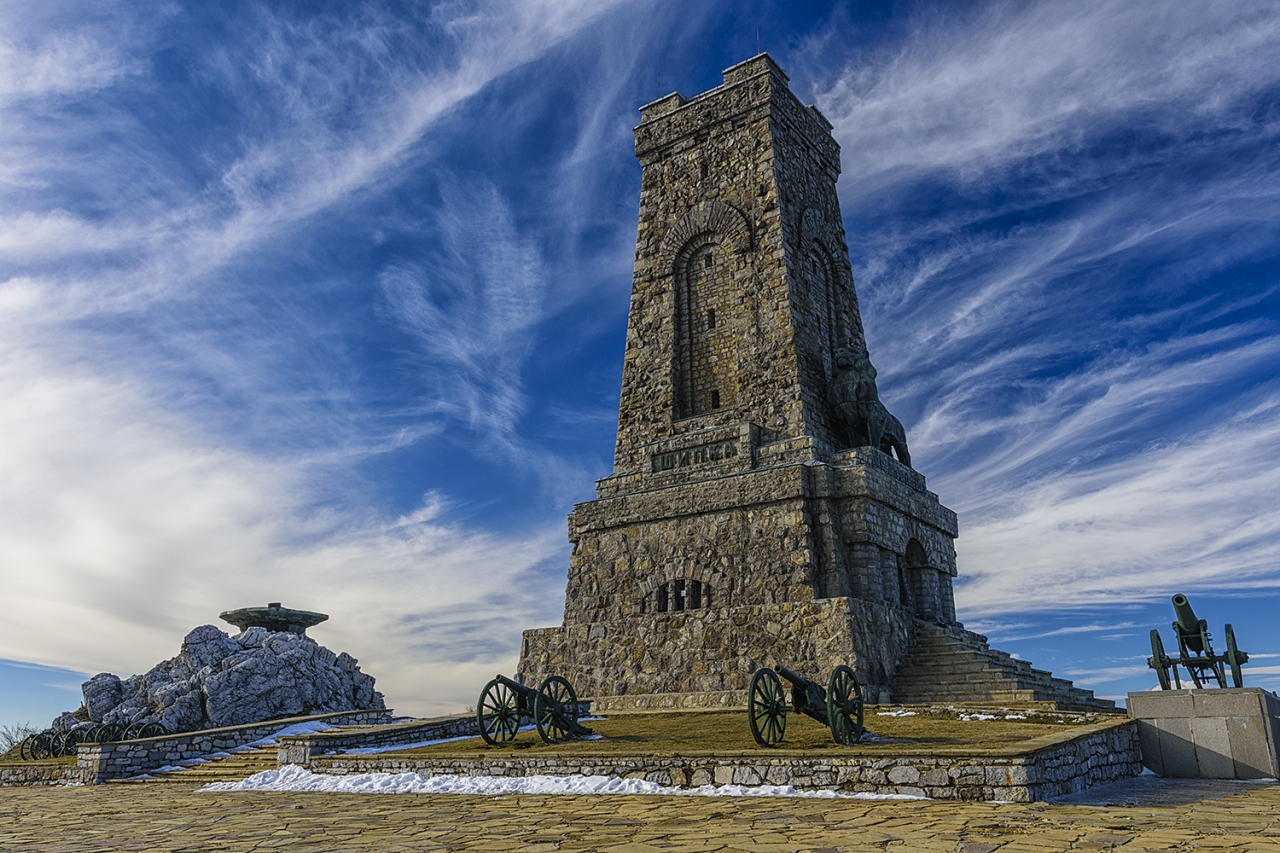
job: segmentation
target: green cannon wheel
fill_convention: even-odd
[[[1169,690],[1171,686],[1169,672],[1170,662],[1164,651],[1163,644],[1158,630],[1154,629],[1150,633],[1151,644],[1153,655],[1148,661],[1149,666],[1156,670],[1161,690]]]
[[[99,743],[103,743],[115,741],[123,739],[124,730],[121,726],[113,724],[101,724],[93,734],[93,738],[92,742]]]
[[[70,731],[59,731],[59,733],[54,735],[54,739],[50,745],[49,752],[56,758],[64,758],[76,753],[76,740]]]
[[[25,741],[26,745],[21,752],[25,760],[45,760],[52,757],[52,746],[54,734],[50,729],[31,736]]]
[[[486,743],[496,746],[513,739],[518,729],[521,715],[518,698],[514,691],[496,679],[486,684],[477,703],[476,715],[479,732]]]
[[[164,736],[167,732],[160,724],[152,722],[153,723],[135,723],[128,726],[122,733],[121,740],[127,740],[140,739]]]
[[[748,712],[751,734],[759,746],[775,747],[783,738],[786,726],[787,702],[781,681],[773,669],[761,668],[752,676],[748,691]]]
[[[1230,668],[1234,688],[1243,688],[1243,682],[1241,665],[1248,661],[1248,655],[1239,651],[1237,646],[1232,624],[1225,624],[1226,661]]]
[[[829,682],[826,700],[827,717],[833,738],[838,744],[847,745],[855,743],[861,738],[864,730],[864,703],[861,687],[853,670],[849,666],[839,665],[833,672]]]
[[[570,683],[563,677],[553,674],[542,682],[534,699],[533,708],[534,721],[539,735],[545,743],[552,744],[567,740],[573,736],[577,729],[579,710],[576,694]]]

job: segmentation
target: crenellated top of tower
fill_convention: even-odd
[[[663,149],[727,121],[742,120],[745,114],[774,103],[783,108],[782,114],[805,125],[804,131],[825,153],[838,174],[839,168],[839,147],[830,133],[832,126],[814,104],[806,106],[788,89],[789,78],[766,52],[723,71],[723,84],[687,99],[676,91],[641,107],[641,124],[635,128],[637,156],[643,165],[649,155],[661,155]]]

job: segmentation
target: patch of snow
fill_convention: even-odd
[[[572,776],[476,777],[449,775],[425,777],[415,773],[372,773],[341,776],[316,774],[296,765],[288,765],[280,769],[264,771],[237,782],[214,783],[198,789],[205,792],[241,791],[288,792],[325,792],[383,794],[431,793],[440,794],[465,794],[489,796],[526,794],[549,795],[633,794],[648,795],[737,797],[775,797],[833,799],[911,800],[928,798],[901,794],[840,793],[828,790],[802,791],[790,786],[763,785],[758,786],[727,785],[719,787],[707,785],[692,789],[664,786],[649,781],[601,776]]]
[[[906,710],[900,710],[896,711],[883,711],[877,712],[877,716],[901,717],[916,716],[919,712]]]
[[[978,713],[973,714],[962,714],[957,718],[962,721],[985,721],[1001,719],[998,715],[993,715]]]
[[[235,751],[241,751],[256,747],[273,745],[277,744],[277,739],[281,736],[309,734],[331,730],[336,727],[320,721],[293,724],[283,728],[273,734],[240,747],[237,747]]]
[[[859,742],[864,743],[912,743],[916,742],[909,739],[888,737],[876,734],[865,730]]]

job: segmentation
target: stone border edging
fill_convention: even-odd
[[[0,787],[35,786],[57,785],[63,782],[65,778],[74,778],[78,781],[77,768],[74,762],[66,761],[32,761],[0,765]]]
[[[456,737],[477,737],[479,732],[475,714],[467,714],[407,721],[354,732],[321,732],[280,737],[279,764],[307,764],[313,757],[331,754],[347,749],[397,746]],[[591,714],[591,705],[587,702],[579,702],[579,717],[584,718]],[[529,722],[529,718],[523,717],[522,723]]]
[[[63,773],[62,781],[77,781],[87,784],[99,784],[109,780],[136,776],[162,766],[240,747],[269,736],[291,725],[308,722],[323,722],[332,725],[373,725],[386,722],[393,715],[391,710],[357,710],[286,718],[238,726],[217,728],[151,738],[95,744],[82,744],[78,749],[75,769]]]
[[[474,715],[443,717],[389,724],[366,730],[350,732],[321,732],[298,735],[287,735],[279,738],[278,763],[307,765],[313,758],[352,748],[393,746],[454,737],[478,736],[478,726]]]
[[[853,793],[900,794],[957,800],[1031,802],[1077,792],[1089,787],[1142,773],[1135,721],[1119,720],[1094,724],[1025,742],[1018,747],[982,751],[934,750],[863,756],[774,751],[673,753],[646,755],[588,754],[516,755],[512,753],[425,756],[419,755],[353,756],[310,754],[304,766],[316,773],[342,775],[376,772],[415,772],[425,775],[506,776],[585,774],[643,779],[661,784],[682,787],[773,784],[790,785],[803,790],[827,789]],[[310,740],[313,735],[283,740]]]

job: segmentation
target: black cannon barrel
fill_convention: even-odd
[[[804,688],[814,683],[808,679],[796,673],[785,667],[779,666],[776,671],[794,685]]]
[[[1194,652],[1201,653],[1205,651],[1201,639],[1200,621],[1196,616],[1186,596],[1182,594],[1176,594],[1171,598],[1177,619],[1173,626],[1189,649]]]

